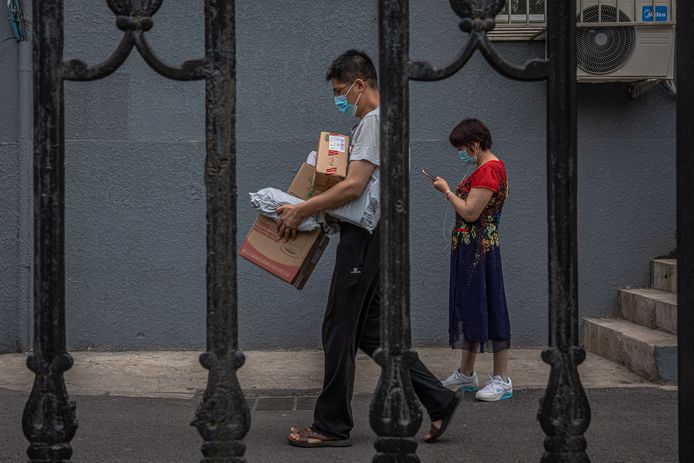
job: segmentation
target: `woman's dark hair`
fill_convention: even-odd
[[[477,119],[463,119],[452,131],[449,137],[449,141],[454,147],[469,146],[473,143],[479,143],[481,149],[486,150],[490,149],[493,144],[491,134],[488,128],[484,123]]]
[[[377,76],[376,69],[369,55],[359,50],[352,49],[343,53],[332,62],[326,74],[326,80],[329,81],[333,79],[346,83],[350,83],[358,79],[362,79],[368,84],[373,87],[377,87]]]

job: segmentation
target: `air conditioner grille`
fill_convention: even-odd
[[[635,45],[635,32],[632,26],[618,26],[614,27],[577,27],[577,64],[580,69],[590,74],[605,74],[613,72],[623,67],[633,53]],[[587,23],[610,22],[617,22],[617,8],[607,5],[601,5],[601,14],[599,14],[598,6],[592,6],[583,10],[583,22]],[[630,18],[623,12],[619,10],[619,22],[629,22]],[[579,14],[578,21],[582,20]]]

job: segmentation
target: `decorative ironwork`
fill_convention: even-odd
[[[242,441],[250,426],[250,413],[236,374],[237,369],[243,365],[244,357],[238,348],[238,316],[236,241],[237,228],[236,219],[236,71],[235,0],[205,0],[205,50],[211,73],[206,80],[206,136],[207,152],[205,173],[207,200],[207,352],[201,356],[201,364],[209,370],[208,383],[194,423],[204,440],[202,451],[205,458],[200,461],[212,463],[244,463],[245,445]]]
[[[452,63],[440,68],[425,62],[409,62],[408,0],[380,0],[380,60],[382,103],[381,129],[382,211],[382,346],[376,357],[383,369],[371,410],[371,424],[378,435],[375,462],[417,462],[416,445],[412,438],[421,422],[421,411],[412,407],[413,392],[407,369],[415,354],[410,352],[408,223],[409,107],[408,80],[431,81],[445,79],[461,69],[478,49],[495,70],[508,78],[525,81],[548,80],[548,155],[549,307],[550,329],[549,346],[543,353],[543,359],[551,365],[550,379],[537,416],[546,434],[544,462],[588,462],[584,435],[590,420],[590,409],[576,368],[586,356],[579,344],[578,328],[576,231],[577,227],[576,191],[575,0],[552,2],[548,5],[547,59],[532,59],[521,66],[507,61],[498,52],[486,34],[495,28],[495,17],[504,8],[505,0],[450,0],[451,7],[462,20],[460,28],[469,34],[468,40]]]
[[[451,7],[462,20],[460,24],[461,30],[469,33],[468,39],[456,58],[452,63],[442,68],[437,68],[426,62],[413,62],[409,64],[409,73],[410,79],[418,81],[433,81],[445,79],[460,70],[469,60],[478,49],[496,71],[509,78],[519,80],[542,80],[547,79],[549,72],[549,61],[542,59],[533,59],[521,66],[509,62],[501,56],[486,34],[495,28],[495,19],[498,13],[504,7],[505,1],[501,0],[450,0]]]
[[[27,451],[30,462],[68,462],[72,454],[70,443],[78,427],[75,412],[75,403],[70,401],[62,374],[71,367],[73,362],[65,347],[64,176],[64,131],[63,86],[59,65],[62,59],[63,41],[62,22],[63,18],[62,3],[35,1],[33,10],[34,52],[34,197],[35,211],[34,218],[35,236],[34,247],[35,257],[34,286],[35,290],[33,352],[28,356],[27,367],[36,374],[34,383],[24,410],[22,422],[24,434],[31,443]]]
[[[107,0],[124,35],[119,46],[105,62],[91,67],[79,60],[63,62],[63,2],[34,1],[34,49],[35,295],[34,348],[26,363],[36,376],[23,416],[23,430],[29,441],[29,462],[69,462],[72,454],[70,443],[77,429],[74,403],[69,400],[63,376],[73,363],[65,348],[64,247],[64,80],[97,80],[117,71],[134,46],[155,71],[174,80],[206,80],[207,300],[207,350],[199,361],[209,372],[207,388],[194,423],[203,438],[203,462],[245,463],[243,439],[250,426],[250,415],[235,372],[245,360],[238,348],[236,264],[235,100],[235,5],[233,0],[205,0],[205,57],[174,68],[155,56],[144,36],[163,0]],[[590,420],[590,409],[576,368],[586,356],[578,344],[576,201],[575,0],[548,3],[548,60],[530,60],[521,67],[504,60],[487,38],[503,0],[451,0],[451,7],[462,18],[461,29],[470,33],[466,45],[452,63],[440,69],[423,62],[409,62],[409,0],[380,0],[380,58],[382,98],[382,233],[382,346],[374,356],[383,369],[370,413],[372,427],[377,434],[375,462],[419,462],[413,437],[423,418],[414,396],[408,369],[418,358],[410,349],[408,221],[409,207],[409,80],[441,80],[460,70],[478,49],[498,72],[514,80],[548,80],[548,186],[550,333],[543,359],[551,365],[550,379],[537,415],[546,434],[544,462],[588,462],[584,435]],[[678,244],[680,259],[679,307],[694,307],[694,291],[685,279],[694,272],[694,248],[689,238],[694,232],[691,179],[694,163],[688,153],[694,128],[693,107],[678,103]],[[690,388],[694,382],[694,369],[686,362],[680,362],[680,460],[691,461],[694,449],[687,437],[692,433]],[[687,44],[693,33],[694,5],[684,2],[680,7],[681,25],[678,29],[679,76],[683,81],[694,74]],[[694,328],[694,310],[678,311],[680,359],[694,356],[694,345],[685,335]],[[680,96],[685,103],[694,98],[685,88]]]
[[[546,435],[543,463],[560,462],[588,462],[584,434],[590,422],[590,408],[576,367],[585,359],[585,352],[579,344],[577,249],[577,133],[576,86],[575,0],[548,3],[547,55],[551,64],[548,85],[547,139],[548,143],[547,172],[548,176],[549,304],[549,343],[542,355],[543,360],[551,366],[549,382],[541,401],[538,418]]]
[[[107,0],[108,6],[117,17],[117,25],[120,30],[140,30],[145,31],[150,30],[153,26],[153,22],[151,18],[159,9],[163,0]]]
[[[476,31],[479,32],[489,32],[495,27],[496,23],[495,18],[502,10],[506,2],[505,0],[451,0],[450,3],[452,8],[457,15],[463,19],[463,21],[460,26],[463,31],[468,32]]]
[[[63,2],[35,1],[33,22],[35,33],[34,49],[35,197],[35,276],[36,288],[34,353],[28,357],[28,366],[36,375],[33,389],[26,405],[23,420],[24,432],[30,442],[28,453],[31,462],[69,462],[72,454],[70,443],[77,429],[74,403],[69,400],[62,374],[72,366],[72,360],[65,348],[64,259],[64,89],[63,80],[91,81],[103,78],[118,70],[134,47],[155,71],[168,78],[181,81],[206,79],[206,154],[205,175],[207,201],[207,352],[201,355],[200,362],[209,371],[207,388],[193,423],[203,438],[203,462],[245,463],[243,439],[250,426],[250,413],[235,372],[243,365],[244,356],[238,349],[237,311],[236,246],[235,111],[236,102],[235,33],[235,0],[205,0],[205,58],[185,62],[177,67],[167,64],[156,55],[147,42],[145,33],[153,27],[152,18],[164,0],[106,0],[116,17],[116,26],[124,32],[121,42],[106,61],[91,67],[79,60],[63,61]]]
[[[409,88],[407,67],[409,18],[409,0],[381,0],[379,7],[380,75],[381,103],[381,171],[381,272],[381,346],[375,353],[374,358],[382,368],[378,386],[370,407],[370,420],[372,428],[377,433],[375,463],[405,462],[415,463],[420,461],[415,453],[417,444],[413,437],[422,423],[422,412],[416,400],[408,368],[417,360],[416,353],[410,351],[409,215],[409,170],[408,166],[409,124]]]

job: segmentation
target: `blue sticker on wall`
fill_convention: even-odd
[[[651,22],[655,21],[660,22],[668,20],[668,6],[655,6],[655,14],[652,6],[642,6],[642,22]]]

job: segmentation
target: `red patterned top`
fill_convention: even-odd
[[[479,167],[468,177],[461,182],[456,191],[456,195],[463,199],[467,198],[472,188],[484,188],[492,190],[494,194],[476,222],[467,223],[460,215],[456,214],[456,223],[452,238],[452,250],[454,251],[460,243],[467,245],[474,244],[478,250],[487,251],[495,246],[499,246],[498,226],[503,206],[509,190],[507,177],[504,163],[499,160],[493,160],[485,163]]]

